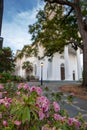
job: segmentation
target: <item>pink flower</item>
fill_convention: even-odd
[[[56,130],[56,127],[53,127],[52,130]]]
[[[5,119],[3,122],[3,125],[6,127],[8,127],[8,123]]]
[[[47,113],[49,112],[45,113],[45,117],[48,118],[49,117],[49,113]]]
[[[0,104],[3,104],[4,103],[4,99],[0,99]]]
[[[2,92],[5,94],[7,94],[7,91]]]
[[[57,122],[57,120],[61,120],[61,116],[58,114],[54,114],[54,118]]]
[[[60,107],[58,103],[57,102],[53,102],[54,111],[56,112],[60,111]]]
[[[24,90],[30,90],[30,88],[28,84],[26,84],[23,86]]]
[[[36,87],[34,86],[33,85],[30,89],[31,92],[36,91]]]
[[[10,98],[5,97],[4,99],[0,99],[0,104],[4,104],[5,107],[8,108],[12,102],[12,99]]]
[[[69,126],[72,126],[73,124],[73,118],[68,118],[68,122],[67,122]]]
[[[15,120],[14,123],[15,125],[20,126],[21,125],[21,121]]]
[[[75,119],[75,117],[73,120],[75,125],[78,130],[81,124],[78,120],[79,119]]]
[[[61,117],[61,122],[63,123],[65,121],[66,117]]]
[[[50,101],[46,98],[48,97],[43,96],[37,97],[36,105],[37,103],[40,109],[41,108],[43,111],[43,112],[47,112],[49,108],[50,104]]]
[[[4,103],[5,107],[8,108],[9,108],[10,104],[8,103]]]
[[[38,95],[41,95],[42,93],[42,89],[40,87],[36,87],[36,91]]]
[[[42,120],[44,120],[42,119],[46,116],[45,115],[42,111],[39,111],[39,119]]]
[[[22,87],[23,89],[23,83],[20,83],[18,86],[19,91]]]
[[[12,103],[12,99],[10,98],[8,98],[8,103]]]
[[[0,84],[0,89],[3,89],[4,88],[2,84]]]
[[[18,94],[16,95],[20,95],[20,91],[15,92]]]
[[[47,126],[43,126],[42,129],[43,130],[48,130]]]

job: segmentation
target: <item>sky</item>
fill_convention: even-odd
[[[35,24],[36,19],[36,15],[39,9],[42,9],[44,6],[44,4],[42,0],[4,0],[4,10],[3,17],[2,28],[2,32],[1,36],[4,38],[3,47],[7,47],[9,46],[11,48],[14,53],[16,53],[17,50],[21,50],[23,47],[23,46],[27,44],[31,44],[32,43],[31,39],[31,35],[28,32],[29,29],[28,26],[33,24],[34,22]]]

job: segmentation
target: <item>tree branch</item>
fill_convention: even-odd
[[[74,10],[72,6],[71,8],[67,14],[66,16],[65,14],[63,21],[62,20],[61,25],[70,14],[70,13]]]
[[[70,14],[73,10],[74,10],[72,6],[71,8],[65,17],[66,19]]]
[[[69,44],[71,44],[74,49],[77,50],[78,48],[78,47],[83,50],[83,43],[81,43],[81,44],[76,41],[74,39],[70,41]]]
[[[74,2],[70,2],[67,0],[44,0],[45,2],[54,3],[61,4],[62,5],[66,5],[70,6],[74,8]]]

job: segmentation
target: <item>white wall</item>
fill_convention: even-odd
[[[64,58],[65,54],[66,53],[58,54],[60,53],[55,53],[52,59],[52,61],[47,60],[50,58],[46,57],[44,59],[40,60],[37,59],[39,58],[33,57],[26,58],[24,57],[20,60],[21,59],[17,59],[16,65],[15,72],[16,75],[20,75],[20,76],[24,77],[26,76],[25,72],[26,71],[22,69],[23,62],[26,61],[30,61],[33,65],[33,73],[32,73],[34,76],[39,78],[40,81],[41,79],[41,62],[43,62],[43,80],[61,80],[61,75],[60,68],[61,64],[64,64],[64,67],[65,65],[66,67],[69,60],[70,67],[69,76],[69,80],[73,80],[73,71],[75,71],[75,80],[78,80],[77,64],[77,55],[76,55],[72,53],[68,52],[69,56],[68,54],[68,58],[65,63],[65,56]],[[43,55],[43,49],[39,48],[40,52],[39,50],[39,56],[40,54]],[[35,65],[37,66],[37,70],[35,74]],[[64,72],[67,73],[67,70]],[[66,80],[67,80],[66,76],[65,79]]]
[[[71,80],[73,80],[73,76],[73,71],[75,71],[75,80],[78,80],[77,67],[77,59],[76,55],[70,54],[69,52],[69,55],[70,67],[71,78],[72,78]]]

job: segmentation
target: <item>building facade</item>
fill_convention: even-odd
[[[23,62],[25,61],[29,61],[31,62],[33,66],[33,70],[32,75],[39,79],[40,81],[42,76],[44,81],[49,81],[68,80],[66,81],[71,80],[80,80],[82,77],[82,71],[80,57],[80,51],[79,47],[77,51],[76,51],[72,48],[69,46],[65,46],[64,51],[62,54],[57,53],[56,52],[52,58],[48,57],[44,57],[42,60],[40,60],[36,57],[33,56],[31,57],[26,58],[25,56],[21,59],[17,58],[16,60],[15,75],[18,75],[24,78],[26,78],[26,71],[22,69]],[[43,55],[43,50],[41,47],[39,50],[39,55]],[[41,63],[43,63],[43,66],[41,66]]]

